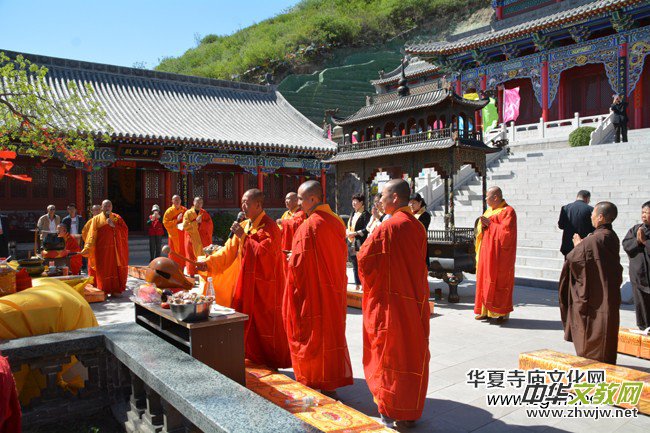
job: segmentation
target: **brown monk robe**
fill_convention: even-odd
[[[619,311],[621,300],[620,289],[622,282],[622,268],[619,254],[620,240],[612,229],[612,223],[617,215],[617,207],[609,202],[600,202],[595,206],[591,218],[595,231],[584,239],[580,239],[578,234],[574,235],[574,248],[566,257],[559,284],[559,295],[561,316],[565,331],[565,340],[573,342],[578,356],[612,364],[616,364],[619,323]]]

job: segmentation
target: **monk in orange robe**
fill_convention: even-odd
[[[88,233],[88,232],[92,218],[100,214],[101,212],[101,205],[91,205],[91,211],[92,217],[88,220],[84,226],[81,233],[81,238],[85,245]],[[95,278],[96,274],[94,261],[92,256],[87,257],[88,275]]]
[[[285,205],[287,209],[283,214],[280,219],[276,220],[281,229],[282,221],[290,219],[296,212],[300,210],[298,203],[298,197],[296,192],[289,192],[285,197]]]
[[[294,235],[299,226],[303,223],[306,218],[305,212],[300,208],[294,212],[291,217],[281,221],[282,235],[282,249],[284,254],[288,255],[291,250]],[[285,275],[287,275],[288,267],[288,260],[284,259],[283,262],[283,267]]]
[[[65,239],[65,249],[70,253],[77,253],[81,251],[79,244],[75,237],[69,234],[67,230],[67,226],[63,224],[59,224],[57,227],[58,237]],[[69,259],[69,266],[70,274],[75,275],[79,275],[81,270],[83,257],[79,255],[72,255]]]
[[[129,258],[128,247],[128,228],[122,217],[112,212],[112,203],[108,200],[104,200],[101,209],[101,213],[91,219],[84,247],[80,255],[92,258],[95,268],[95,286],[107,294],[119,298],[125,289],[128,275],[128,262]]]
[[[181,205],[181,197],[175,194],[172,198],[172,205],[165,212],[163,216],[163,224],[168,234],[168,245],[172,251],[181,256],[185,257],[185,250],[184,233],[178,229],[178,224],[183,223],[183,216],[187,208]],[[170,258],[178,264],[181,269],[182,269],[186,262],[170,254]]]
[[[410,192],[409,184],[400,178],[388,182],[383,188],[381,200],[386,212],[393,216],[376,228],[362,246],[357,255],[360,277],[364,290],[362,305],[363,319],[363,364],[367,384],[377,404],[382,421],[391,428],[394,421],[414,421],[422,415],[428,384],[429,346],[429,322],[430,318],[428,272],[425,258],[427,251],[427,240],[425,228],[408,207]]]
[[[292,366],[282,315],[282,303],[284,288],[284,276],[281,263],[284,259],[281,249],[281,233],[275,222],[263,210],[263,193],[257,189],[247,190],[242,199],[242,209],[248,218],[241,223],[235,221],[231,228],[234,241],[210,256],[196,267],[202,272],[211,268],[216,271],[229,267],[237,252],[241,253],[241,267],[232,304],[234,309],[250,316],[245,325],[245,353],[247,358],[254,362],[273,368],[282,368]]]
[[[345,333],[347,306],[346,294],[347,280],[346,272],[347,250],[345,236],[345,225],[339,216],[333,213],[329,206],[322,203],[323,197],[321,185],[316,181],[307,181],[301,185],[298,191],[300,205],[308,218],[297,228],[293,239],[285,292],[283,310],[294,372],[297,381],[322,392],[331,393],[339,387],[353,384],[352,371]]]
[[[0,432],[7,433],[20,433],[22,430],[22,415],[15,382],[11,371],[11,367],[7,359],[0,354]]]
[[[478,222],[476,228],[476,259],[477,267],[475,303],[474,311],[476,315],[475,320],[483,320],[495,318],[497,323],[502,323],[509,319],[509,314],[513,309],[513,300],[517,236],[517,220],[515,210],[505,202],[501,189],[497,187],[493,187],[488,190],[486,200],[488,208]]]
[[[195,261],[200,256],[205,256],[204,248],[208,246],[212,243],[213,227],[213,222],[208,212],[203,209],[203,199],[200,197],[195,197],[192,208],[188,209],[183,216],[183,229],[185,233],[185,256],[191,260]],[[186,268],[187,275],[196,275],[196,270],[193,264],[187,263]]]

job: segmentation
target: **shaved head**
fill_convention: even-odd
[[[94,216],[98,215],[101,211],[101,206],[96,204],[94,205],[92,205],[91,210],[92,215]]]
[[[285,200],[288,200],[297,199],[297,193],[295,192],[290,192],[286,194]]]
[[[384,191],[385,189],[389,195],[396,194],[403,206],[407,205],[410,197],[411,191],[408,182],[402,179],[393,179],[386,183],[384,187]]]
[[[492,195],[496,195],[499,199],[503,199],[503,193],[500,187],[496,186],[495,186],[488,189],[487,194],[488,196]]]
[[[108,216],[112,211],[112,202],[109,200],[104,200],[102,203],[101,207],[101,211],[105,213]]]
[[[303,200],[305,196],[309,197],[314,196],[320,201],[323,201],[322,187],[319,181],[309,180],[300,185],[299,192],[299,195],[303,195]],[[301,190],[303,194],[300,194]]]
[[[596,204],[594,208],[594,212],[595,216],[601,215],[603,218],[605,224],[611,224],[617,217],[618,211],[616,206],[610,202],[604,201]]]
[[[247,197],[249,202],[256,202],[260,204],[261,205],[263,205],[264,199],[264,193],[260,190],[256,188],[255,188],[247,190],[244,194],[244,197]]]
[[[298,196],[296,192],[289,192],[285,197],[285,205],[287,209],[291,211],[295,210],[298,206]]]
[[[493,209],[500,205],[503,201],[503,194],[501,188],[497,186],[493,186],[487,190],[487,193],[485,199],[487,205]]]
[[[181,199],[179,195],[173,195],[171,200],[174,207],[176,208],[180,207],[181,203]]]

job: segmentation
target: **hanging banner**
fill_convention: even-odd
[[[486,106],[482,108],[483,130],[485,134],[497,127],[498,121],[498,115],[495,98],[489,98],[490,102]]]
[[[516,121],[519,115],[520,104],[520,100],[519,87],[511,89],[504,89],[503,94],[504,95],[503,120],[504,123],[511,121]]]

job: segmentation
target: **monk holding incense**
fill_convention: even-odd
[[[384,210],[393,217],[376,227],[361,247],[357,255],[360,276],[364,291],[362,308],[363,316],[363,362],[366,381],[377,405],[383,424],[392,428],[394,422],[410,424],[421,417],[428,384],[430,307],[429,302],[428,270],[424,258],[427,252],[427,238],[425,229],[408,206],[410,191],[409,183],[400,179],[390,180],[384,187],[381,199]],[[423,260],[413,259],[419,255]]]
[[[194,262],[200,256],[204,256],[205,254],[203,249],[211,244],[213,231],[213,222],[208,212],[203,209],[203,199],[200,197],[194,197],[193,206],[186,211],[183,216],[183,229],[185,233],[185,256]],[[194,265],[188,262],[186,268],[187,275],[194,275],[196,272]]]
[[[336,389],[353,383],[351,364],[345,336],[347,306],[346,295],[347,278],[346,273],[347,250],[345,238],[345,225],[339,216],[332,212],[329,205],[322,203],[323,197],[321,184],[316,181],[307,181],[301,185],[298,191],[299,203],[307,218],[298,228],[294,235],[289,263],[283,310],[291,354],[292,364],[297,381],[331,395]]]
[[[513,309],[513,299],[517,235],[517,218],[514,209],[505,202],[501,189],[495,186],[487,190],[486,203],[488,208],[478,222],[476,228],[476,288],[474,312],[476,320],[483,320],[495,318],[497,323],[502,323],[508,320],[509,314]]]
[[[65,249],[70,253],[77,253],[81,251],[81,249],[77,240],[74,236],[69,234],[67,228],[66,224],[59,224],[57,227],[58,237],[63,238],[65,242]],[[81,270],[83,257],[79,255],[72,255],[69,259],[69,267],[71,275],[79,275]]]
[[[183,215],[187,209],[181,205],[181,197],[175,194],[172,198],[172,205],[165,212],[163,216],[163,224],[168,234],[168,245],[173,252],[181,256],[185,257],[185,250],[184,233],[178,229],[178,224],[183,223]],[[170,258],[176,262],[181,269],[186,264],[183,260],[170,254]]]
[[[97,288],[114,297],[120,297],[125,288],[128,275],[128,262],[129,258],[128,245],[128,228],[122,217],[112,212],[112,203],[108,200],[103,200],[101,208],[101,212],[90,220],[85,245],[80,254],[89,258],[89,262],[95,263],[95,284]]]
[[[582,240],[577,233],[573,237],[574,249],[566,256],[559,283],[559,297],[561,316],[565,332],[565,340],[573,342],[578,356],[616,365],[619,325],[620,321],[619,312],[621,301],[622,267],[620,263],[620,242],[611,225],[617,216],[617,207],[611,202],[600,202],[594,208],[591,219],[596,231]]]
[[[241,264],[232,304],[234,309],[250,316],[245,326],[245,354],[248,359],[272,368],[282,368],[291,366],[287,339],[282,318],[282,301],[284,289],[284,277],[282,265],[284,258],[281,249],[281,233],[276,223],[263,210],[264,195],[259,189],[250,189],[242,196],[242,207],[247,219],[241,223],[235,222],[230,229],[234,235],[223,248],[209,256],[205,262],[200,262],[197,266],[198,271],[207,271],[208,276],[218,274],[232,265],[237,256],[241,256]],[[222,290],[217,281],[214,289]]]

